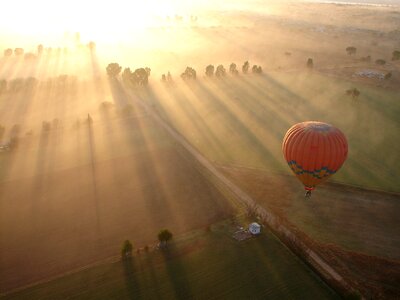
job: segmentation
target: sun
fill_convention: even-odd
[[[94,1],[72,0],[64,1],[42,0],[30,1],[32,0],[21,0],[19,1],[6,1],[2,5],[2,11],[4,12],[0,21],[1,34],[14,35],[23,35],[38,39],[55,40],[61,38],[65,32],[78,32],[86,39],[102,43],[112,43],[124,39],[132,39],[132,35],[140,33],[145,29],[152,26],[157,26],[157,21],[160,16],[174,15],[180,10],[180,1],[160,1],[156,0],[136,1],[119,0],[107,1]]]

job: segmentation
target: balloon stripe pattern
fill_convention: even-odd
[[[288,130],[283,140],[282,148],[284,156],[290,168],[297,177],[304,185],[306,190],[313,190],[319,184],[327,179],[338,171],[346,159],[348,154],[348,144],[345,135],[337,128],[327,123],[312,121],[297,123]]]

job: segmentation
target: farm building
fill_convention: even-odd
[[[260,234],[261,230],[261,225],[257,224],[259,223],[254,222],[249,225],[249,232],[254,235]]]

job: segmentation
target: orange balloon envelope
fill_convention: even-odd
[[[299,180],[303,183],[309,195],[312,190],[319,184],[324,181],[337,172],[347,158],[348,150],[348,144],[345,135],[338,129],[332,125],[320,122],[310,121],[296,124],[288,130],[283,140],[282,148],[284,156],[290,167]]]

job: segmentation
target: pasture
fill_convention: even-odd
[[[22,138],[16,151],[2,153],[2,176],[0,184],[0,290],[5,291],[71,270],[97,261],[119,253],[121,242],[129,237],[137,246],[153,242],[160,228],[168,228],[176,234],[203,227],[230,214],[235,210],[230,203],[196,168],[166,132],[145,115],[135,115],[128,117],[105,120],[94,116],[92,126],[84,125],[74,129],[69,127]]]
[[[267,230],[261,236],[240,243],[230,237],[231,222],[221,222],[211,226],[211,232],[196,231],[185,234],[172,243],[167,251],[152,250],[148,253],[135,254],[131,261],[105,264],[73,274],[3,297],[8,300],[15,299],[97,299],[102,298],[117,299],[220,299],[339,299],[339,297],[318,278]]]

